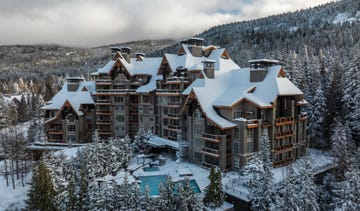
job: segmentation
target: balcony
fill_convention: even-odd
[[[179,89],[157,89],[156,91],[156,95],[166,96],[166,95],[170,96],[168,95],[173,96],[180,96],[181,92]]]
[[[100,100],[96,100],[95,105],[110,105],[110,99],[98,99]]]
[[[247,128],[249,129],[254,128],[258,128],[259,124],[259,121],[256,119],[250,119],[252,120],[247,120],[246,125],[247,123]]]
[[[303,121],[307,120],[308,116],[307,118],[307,113],[302,113],[299,115],[298,116],[299,121]]]
[[[290,163],[293,163],[291,162],[295,159],[291,157],[290,158],[286,158],[278,161],[274,161],[273,163],[273,167],[278,167],[286,165]]]
[[[61,128],[53,129],[50,128],[48,131],[49,134],[55,134],[62,135],[64,132]]]
[[[178,84],[185,83],[189,83],[189,82],[187,77],[170,77],[166,78],[165,84]]]
[[[177,120],[181,119],[181,118],[180,114],[176,114],[168,113],[167,115],[163,115],[164,118]]]
[[[293,148],[293,144],[291,143],[289,144],[287,144],[282,146],[278,146],[276,147],[275,145],[274,150],[277,152],[283,152],[291,150]]]
[[[201,152],[202,153],[206,155],[208,155],[212,157],[219,158],[220,158],[221,154],[220,156],[220,150],[213,149],[204,147],[202,147]]]
[[[288,124],[294,124],[294,118],[292,117],[278,117],[280,118],[276,118],[275,123],[276,126],[282,126]]]
[[[112,83],[112,82],[111,78],[100,78],[95,80],[97,86],[98,84],[102,85],[109,85],[107,84],[111,85]]]
[[[209,141],[216,143],[219,143],[223,141],[224,140],[226,140],[226,135],[217,135],[206,133],[202,133],[202,137],[200,137],[204,140]]]
[[[277,140],[291,137],[295,134],[293,130],[287,130],[289,131],[284,131],[276,132],[275,135],[275,139],[277,139]]]
[[[217,165],[206,162],[202,162],[202,167],[209,169],[212,167],[216,168],[217,167],[219,166]]]
[[[111,120],[110,119],[108,120],[96,120],[96,124],[99,125],[111,125]]]
[[[96,115],[111,115],[111,110],[96,110]]]
[[[111,131],[105,130],[99,130],[96,132],[100,135],[112,135]]]
[[[271,127],[272,125],[272,123],[270,121],[264,120],[262,122],[262,127]]]

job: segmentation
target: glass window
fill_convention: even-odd
[[[249,138],[253,138],[254,136],[254,129],[247,129],[247,137]]]
[[[199,135],[200,133],[201,135],[201,126],[196,124],[195,123],[194,128],[195,134]]]
[[[233,142],[233,148],[234,154],[240,154],[240,143],[238,142]]]
[[[235,156],[234,159],[234,169],[239,169],[240,167],[240,158]]]
[[[122,115],[117,115],[116,117],[116,121],[119,122],[124,122],[124,116]]]
[[[239,129],[238,128],[234,128],[234,138],[237,138],[238,140],[239,136]]]
[[[76,130],[75,125],[68,125],[67,128],[68,132],[75,132]]]
[[[248,142],[247,145],[247,149],[248,153],[252,153],[254,150],[254,142]]]
[[[114,97],[114,102],[123,102],[124,100],[124,98],[122,97]]]
[[[242,117],[242,111],[235,111],[234,114],[234,119],[236,119]]]

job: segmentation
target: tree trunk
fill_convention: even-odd
[[[16,164],[15,162],[16,166],[16,175],[18,181],[19,179],[19,161],[17,157],[16,160]]]
[[[9,186],[8,174],[8,170],[6,158],[4,160],[5,172],[5,176],[7,187]]]
[[[13,189],[15,189],[15,185],[14,170],[14,162],[12,159],[11,162],[10,169],[11,173],[11,177],[12,181]]]

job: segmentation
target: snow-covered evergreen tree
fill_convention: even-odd
[[[156,199],[157,209],[162,210],[168,210],[166,211],[176,210],[176,198],[174,194],[174,183],[170,175],[168,175],[165,184],[161,183],[159,187],[159,197]]]
[[[26,209],[29,210],[58,210],[58,208],[55,201],[56,193],[53,187],[52,182],[51,176],[43,160],[41,159],[39,163],[39,165],[34,171],[31,188],[30,189],[28,195],[28,199],[26,202]]]
[[[355,147],[352,141],[351,136],[351,132],[349,132],[349,128],[347,124],[348,123],[343,124],[341,121],[337,120],[334,127],[333,132],[331,139],[332,143],[332,150],[336,159],[335,158],[336,166],[336,174],[335,174],[338,180],[342,180],[343,174],[347,171],[345,170],[349,167],[352,160],[352,155],[355,151],[354,152]]]
[[[253,210],[269,210],[274,209],[275,205],[275,199],[273,187],[273,176],[272,167],[271,154],[270,143],[267,130],[268,129],[264,128],[261,140],[261,150],[253,155],[251,162],[249,162],[245,168],[244,173],[248,179],[245,184],[249,187],[250,191],[251,206]]]
[[[225,199],[225,194],[222,187],[221,176],[221,172],[219,168],[217,168],[211,167],[210,172],[208,177],[209,181],[209,185],[205,188],[205,195],[203,199],[203,202],[205,206],[214,208],[219,207],[222,205]]]
[[[309,119],[308,132],[311,139],[311,143],[313,146],[320,147],[322,148],[326,146],[326,143],[324,143],[324,138],[323,136],[324,130],[323,126],[324,116],[326,109],[326,99],[323,92],[321,84],[319,84],[316,91],[315,95],[313,99],[312,108],[310,111],[309,115]]]
[[[145,132],[143,128],[140,128],[134,137],[133,148],[135,152],[139,152],[144,150],[148,141],[148,136]]]
[[[339,189],[334,190],[336,197],[334,200],[335,207],[339,210],[349,211],[356,210],[360,210],[360,170],[358,167],[354,167],[351,165],[345,174],[345,180],[339,183],[338,188]]]
[[[178,190],[177,197],[178,205],[177,209],[179,210],[186,211],[190,211],[201,210],[202,206],[201,200],[200,199],[194,192],[191,186],[190,187],[190,182],[189,178],[185,178],[184,183],[178,183]]]

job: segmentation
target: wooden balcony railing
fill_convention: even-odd
[[[220,143],[223,139],[224,137],[220,135],[216,135],[207,133],[202,133],[202,137],[201,138],[207,141],[215,142],[216,143]]]
[[[275,135],[275,139],[282,139],[291,137],[295,134],[293,130],[287,130],[289,131],[284,131],[276,132]]]
[[[273,167],[278,167],[286,165],[290,163],[295,159],[291,157],[290,158],[286,158],[278,161],[274,161],[273,163]]]
[[[305,121],[307,118],[307,113],[303,113],[299,115],[298,116],[299,121]]]
[[[247,128],[251,129],[252,128],[257,128],[259,125],[259,121],[256,119],[250,119],[252,120],[247,120],[246,125],[247,123]]]
[[[294,118],[292,117],[278,117],[280,118],[276,118],[275,123],[276,126],[282,126],[286,124],[294,124]]]
[[[202,153],[213,157],[218,158],[222,155],[220,155],[220,150],[213,149],[204,147],[202,147],[201,152]]]
[[[290,144],[287,144],[282,146],[278,146],[276,147],[275,145],[274,150],[277,151],[286,151],[288,149],[292,149],[293,145],[291,142]]]

